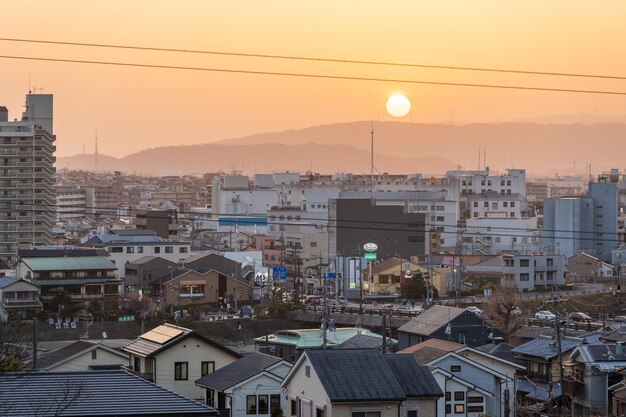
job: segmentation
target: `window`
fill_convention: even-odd
[[[297,416],[297,401],[293,399],[292,399],[290,403],[291,404],[290,409],[291,407],[291,416]]]
[[[527,273],[521,273],[520,276],[520,281],[529,281],[529,274]]]
[[[281,396],[278,394],[272,394],[270,397],[270,414],[273,414],[272,415],[276,412],[281,409]]]
[[[506,208],[508,207],[508,202],[504,201],[506,202],[503,202],[503,207]]]
[[[468,406],[467,409],[468,413],[471,412],[476,412],[483,413],[484,409],[483,410],[483,406]]]
[[[488,202],[484,202],[484,207],[487,208],[489,207],[489,203]]]
[[[444,220],[444,216],[437,216],[436,219],[437,222],[443,222]]]
[[[179,247],[179,253],[186,253],[188,252],[188,248],[186,247]]]
[[[477,208],[478,206],[478,202],[476,201],[474,202],[473,203],[473,207]]]
[[[466,333],[464,332],[459,332],[457,336],[458,343],[464,344],[466,339]],[[455,392],[455,396],[456,398],[456,394]]]
[[[214,391],[211,389],[206,389],[206,404],[210,406],[210,407],[214,407]]]
[[[353,411],[351,414],[352,417],[381,417],[381,412],[379,411]]]
[[[492,205],[492,209],[498,209],[498,204],[497,202],[493,202]]]
[[[461,366],[459,365],[452,365],[450,369],[452,373],[453,372],[460,372],[461,370]]]
[[[515,202],[513,201],[511,202],[510,203],[510,207],[513,208],[515,207]]]
[[[259,395],[258,398],[258,414],[268,414],[269,412],[269,402],[268,395]]]
[[[175,362],[175,380],[188,380],[188,362]]]
[[[470,403],[482,403],[483,401],[483,397],[481,396],[468,396],[467,398],[467,402]]]
[[[454,392],[454,400],[457,401],[464,401],[465,397],[465,392],[461,391],[458,391]]]
[[[455,411],[454,409],[455,414],[461,414],[465,413],[465,405],[463,404],[455,404]]]
[[[417,410],[407,410],[407,417],[418,417],[418,415]]]
[[[445,399],[446,401],[450,401],[451,399],[451,392],[445,392]]]
[[[202,361],[201,364],[201,376],[204,376],[211,373],[215,371],[215,362],[213,361]]]
[[[446,404],[445,407],[445,412],[446,414],[450,414],[451,412],[451,406],[450,404]]]
[[[547,258],[546,261],[546,265],[549,267],[554,266],[554,262],[553,258]]]
[[[317,247],[317,242],[311,241],[310,243],[310,247]]]
[[[136,356],[134,358],[134,365],[133,370],[136,372],[141,372],[141,365],[140,358]]]
[[[144,247],[141,246],[137,247],[137,253],[143,253],[143,248]]]
[[[170,246],[166,246],[165,249],[165,253],[173,253],[173,247]]]
[[[250,395],[246,396],[246,413],[249,414],[256,414],[257,412],[257,406],[256,402],[257,398],[256,395]]]
[[[154,247],[154,253],[156,254],[160,253],[160,247]]]
[[[305,368],[305,375],[306,377],[310,377],[310,366],[307,365]]]
[[[324,417],[324,410],[321,408],[316,408],[316,413],[315,417]]]
[[[112,253],[122,253],[123,251],[123,247],[112,247],[111,250]]]
[[[92,360],[97,360],[97,349],[93,349],[95,350],[92,350],[91,355]]]
[[[529,267],[529,259],[520,259],[520,267]]]
[[[136,248],[132,247],[126,247],[126,253],[134,253],[134,249]]]

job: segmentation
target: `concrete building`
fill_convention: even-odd
[[[63,221],[69,219],[74,219],[84,217],[86,214],[86,190],[72,186],[57,186],[56,204],[57,208],[57,220]]]
[[[487,217],[471,218],[466,221],[466,227],[462,235],[462,241],[463,253],[468,254],[474,254],[493,255],[507,251],[521,250],[538,246],[540,242],[541,233],[537,225],[537,217],[522,218],[494,217],[489,216]]]
[[[26,95],[26,107],[21,121],[9,122],[7,108],[0,109],[0,175],[3,179],[0,183],[0,258],[10,264],[15,263],[17,249],[52,244],[54,237],[52,230],[54,224],[56,203],[54,155],[56,148],[54,144],[56,138],[53,131],[53,96],[49,94],[30,94]]]
[[[155,210],[143,210],[134,212],[133,221],[133,225],[140,230],[152,230],[156,232],[156,234],[164,239],[177,240],[179,236],[178,231],[178,216],[176,212],[172,212]]]
[[[594,251],[593,238],[594,231],[593,214],[593,209],[594,203],[592,198],[586,197],[564,197],[562,198],[550,198],[545,200],[544,205],[544,226],[543,235],[545,242],[551,244],[567,257],[571,257],[583,251]]]
[[[565,284],[565,256],[561,254],[506,254],[502,256],[504,264],[503,275],[500,284],[504,287],[516,286],[519,291],[533,291],[539,289],[547,289],[553,286],[559,286]]]
[[[611,262],[611,251],[619,245],[617,229],[618,217],[618,195],[617,178],[606,176],[600,176],[599,181],[590,183],[589,186],[589,197],[593,199],[594,209],[593,217],[594,231],[594,245],[593,250],[595,255],[604,262]]]
[[[607,282],[613,279],[614,275],[615,269],[612,265],[602,261],[596,257],[583,252],[567,259],[567,269],[569,278],[578,282],[588,282],[592,283],[599,282]]]

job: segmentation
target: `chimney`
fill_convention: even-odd
[[[0,122],[8,122],[8,109],[4,106],[0,106]]]
[[[616,355],[620,356],[624,355],[624,342],[617,342],[616,345]]]

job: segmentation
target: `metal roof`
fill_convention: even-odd
[[[397,331],[408,333],[422,335],[430,335],[456,318],[466,312],[466,309],[440,305],[433,305],[418,316],[413,318],[408,322],[401,326]]]
[[[80,354],[89,352],[95,349],[101,348],[119,356],[120,358],[120,364],[126,364],[128,360],[127,355],[118,350],[115,350],[98,343],[81,340],[78,340],[68,345],[37,357],[37,369],[50,369]]]
[[[80,270],[116,270],[116,266],[106,257],[102,256],[83,256],[81,257],[47,257],[25,258],[21,258],[21,261],[29,268],[33,271],[57,271]]]
[[[323,331],[319,329],[300,329],[296,330],[279,331],[266,337],[266,336],[255,338],[254,341],[260,344],[267,342],[274,344],[288,345],[293,346],[297,349],[316,349],[322,347]],[[383,337],[366,329],[356,328],[337,328],[336,330],[327,332],[327,346],[332,347],[341,344],[359,334],[374,337],[381,338]]]
[[[181,396],[158,386],[141,378],[122,371],[89,371],[87,372],[62,372],[14,373],[0,374],[0,404],[13,417],[31,417],[35,415],[42,417],[55,416],[65,417],[108,416],[214,416],[218,413],[212,408]]]
[[[556,340],[550,339],[539,338],[530,341],[511,350],[515,354],[519,354],[531,356],[540,357],[547,360],[555,357],[559,354]],[[561,339],[561,352],[564,353],[572,350],[583,343],[582,340],[574,340],[566,338]]]

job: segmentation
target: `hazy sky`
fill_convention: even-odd
[[[0,37],[38,39],[223,51],[462,66],[473,66],[548,71],[626,75],[626,59],[623,28],[626,2],[518,1],[337,1],[333,2],[293,1],[123,1],[89,2],[34,0],[27,2],[3,2]],[[98,129],[100,152],[120,157],[147,147],[199,143],[263,132],[358,120],[391,120],[385,111],[385,100],[392,92],[403,91],[413,103],[412,113],[401,120],[418,122],[475,121],[495,122],[546,115],[576,113],[624,115],[626,96],[568,94],[299,78],[36,62],[0,59],[1,88],[0,105],[8,106],[11,118],[20,116],[30,75],[31,84],[55,95],[55,124],[59,157],[94,150],[94,131]],[[387,78],[626,91],[626,81],[561,78],[339,64],[85,48],[0,42],[0,55],[10,55],[133,62],[157,64]]]

